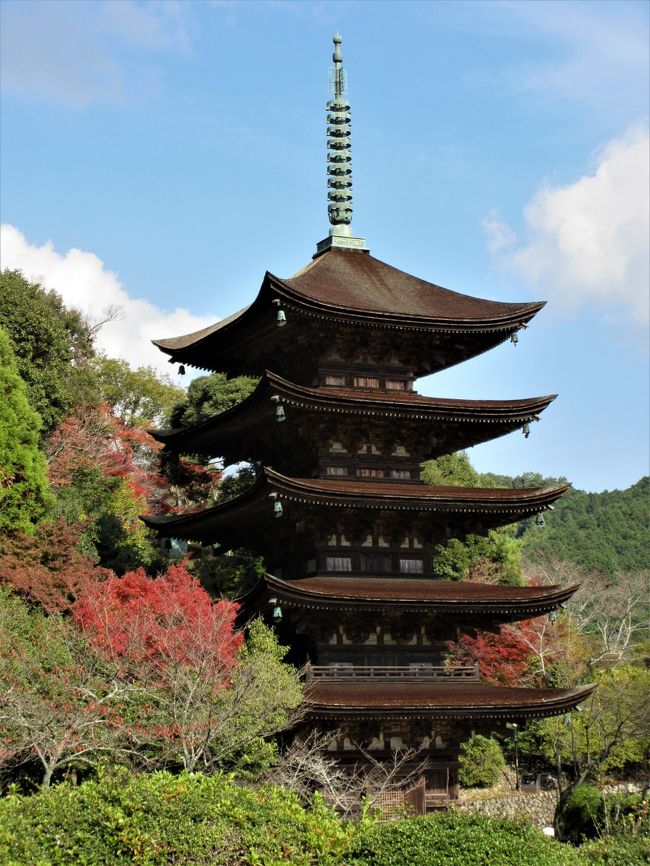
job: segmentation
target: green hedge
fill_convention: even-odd
[[[650,862],[650,837],[634,837],[614,836],[585,843],[579,850],[585,866],[647,866]]]
[[[311,808],[305,809],[293,793],[270,785],[255,790],[237,785],[229,776],[173,775],[165,772],[132,776],[125,770],[114,770],[76,787],[65,783],[27,797],[12,794],[0,800],[0,863],[5,866],[168,866],[343,866],[639,866],[650,861],[650,839],[616,837],[589,843],[578,849],[550,840],[530,825],[453,812],[377,824],[366,818],[359,823],[343,822],[316,798]]]
[[[234,866],[239,863],[260,866],[291,863],[300,866],[341,863],[337,855],[343,851],[354,828],[342,822],[318,800],[310,811],[303,808],[295,794],[269,785],[256,791],[238,786],[225,776],[177,775],[162,772],[134,777],[125,772],[114,772],[75,787],[65,783],[31,797],[10,796],[0,801],[0,863],[6,866],[164,866],[170,863],[197,866]]]
[[[576,850],[546,837],[538,830],[524,823],[497,820],[477,815],[466,815],[451,812],[378,825],[363,834],[353,842],[344,862],[346,866],[581,866],[585,862]]]

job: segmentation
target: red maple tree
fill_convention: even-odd
[[[142,569],[109,579],[85,593],[74,606],[73,613],[76,622],[93,646],[113,662],[119,679],[130,684],[131,695],[130,708],[123,718],[123,731],[139,754],[148,756],[148,761],[159,766],[180,764],[190,771],[209,768],[215,760],[216,743],[223,734],[224,726],[234,724],[231,712],[226,719],[222,710],[224,692],[229,690],[244,636],[234,628],[238,606],[227,600],[213,601],[196,579],[191,576],[183,564],[170,567],[164,575],[150,579]]]
[[[225,599],[215,602],[182,564],[169,566],[165,574],[150,579],[142,569],[127,573],[121,578],[111,577],[100,585],[88,589],[75,604],[73,613],[76,621],[98,649],[137,668],[147,663],[160,672],[167,665],[207,663],[225,674],[234,664],[244,637],[233,628],[239,606]]]
[[[63,518],[39,524],[37,535],[16,533],[3,539],[0,557],[0,584],[8,585],[28,600],[40,605],[49,613],[68,611],[77,598],[97,585],[112,573],[101,567],[78,549],[82,525],[69,526]]]

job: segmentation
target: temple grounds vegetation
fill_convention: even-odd
[[[300,674],[287,663],[273,632],[257,621],[243,634],[236,626],[236,597],[263,570],[263,563],[244,549],[227,556],[211,551],[183,559],[159,545],[138,518],[143,512],[175,513],[236,494],[252,481],[250,469],[222,480],[219,466],[195,458],[169,459],[145,432],[148,427],[191,423],[230,407],[251,392],[254,380],[201,377],[185,392],[150,369],[132,370],[123,362],[98,356],[92,343],[97,327],[16,271],[0,275],[0,669],[0,861],[12,864],[279,864],[439,864],[582,864],[628,866],[650,861],[647,796],[628,801],[603,798],[598,788],[613,777],[648,781],[650,757],[649,673],[648,668],[648,478],[626,490],[592,494],[570,490],[541,529],[531,521],[439,548],[435,570],[444,579],[510,583],[582,583],[582,588],[555,620],[544,617],[504,627],[500,636],[479,631],[448,647],[450,661],[478,663],[485,681],[516,685],[569,687],[589,681],[600,686],[578,713],[533,723],[519,733],[518,747],[523,769],[552,775],[558,790],[557,833],[581,847],[553,843],[531,828],[458,813],[380,824],[367,808],[354,820],[341,819],[308,791],[318,777],[335,800],[336,774],[326,761],[315,765],[307,751],[279,752],[276,735],[298,718],[302,697]],[[564,480],[529,474],[516,479],[477,473],[463,453],[425,464],[423,478],[430,483],[481,486],[542,486]],[[464,784],[492,784],[502,771],[502,750],[512,764],[513,740],[475,737],[464,748]]]

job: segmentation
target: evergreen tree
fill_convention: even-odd
[[[27,385],[29,401],[41,417],[44,437],[79,403],[95,398],[96,384],[87,363],[94,354],[91,330],[78,311],[67,309],[59,295],[25,279],[21,271],[0,271],[0,327],[5,328],[10,340],[19,373]]]
[[[15,531],[32,532],[34,525],[44,514],[50,501],[45,458],[39,448],[40,418],[28,402],[26,386],[19,374],[9,338],[5,331],[0,328],[0,532],[11,532]]]

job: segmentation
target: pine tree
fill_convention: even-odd
[[[28,401],[26,385],[19,375],[9,339],[5,331],[0,328],[0,533],[16,531],[33,532],[35,523],[43,516],[50,502],[50,495],[47,481],[45,455],[39,450],[40,418]]]

